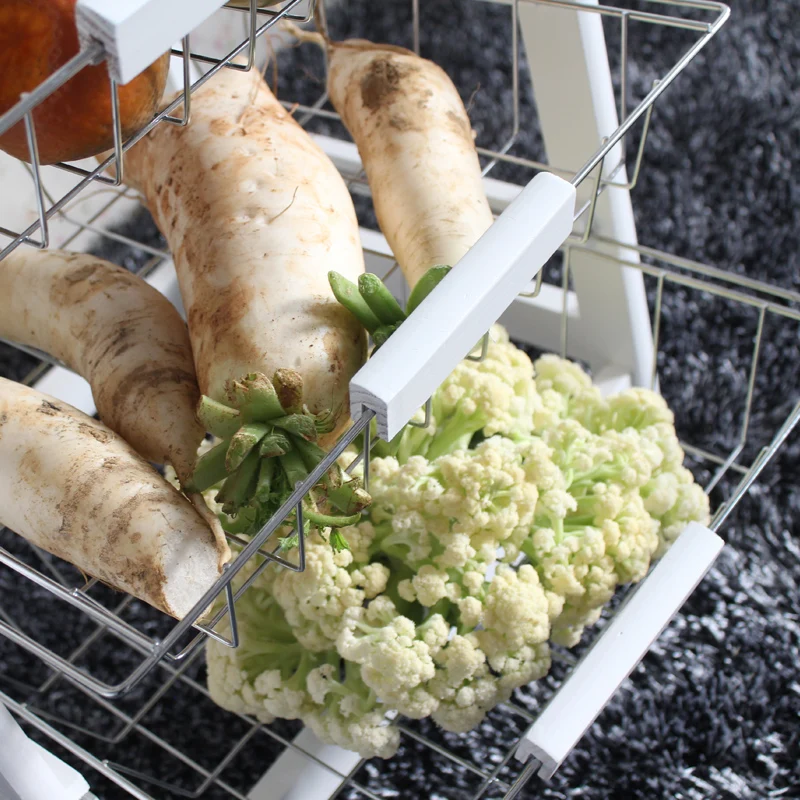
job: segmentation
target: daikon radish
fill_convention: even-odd
[[[0,378],[0,522],[36,545],[75,565],[83,572],[131,594],[174,617],[183,618],[219,576],[223,564],[231,555],[224,542],[219,542],[196,509],[125,442],[110,429],[67,404],[18,383]]]
[[[191,123],[186,127],[159,125],[126,154],[125,180],[140,189],[173,254],[185,308],[201,393],[217,401],[227,401],[226,384],[254,372],[272,376],[277,369],[295,370],[303,379],[305,403],[313,414],[332,412],[344,423],[348,420],[348,382],[366,358],[366,339],[359,325],[334,301],[327,282],[327,272],[333,269],[354,281],[365,271],[357,222],[350,194],[334,165],[272,94],[258,71],[223,70],[192,95]]]
[[[172,251],[187,319],[202,400],[197,414],[208,430],[224,440],[198,463],[189,491],[201,491],[219,485],[219,500],[228,516],[222,521],[227,530],[253,534],[326,453],[319,445],[333,440],[349,422],[349,381],[366,359],[366,337],[359,323],[332,297],[326,276],[331,269],[355,281],[365,270],[358,225],[351,197],[335,166],[270,92],[260,73],[223,70],[192,96],[191,122],[186,128],[159,125],[126,154],[125,180],[139,189]],[[334,467],[307,508],[306,519],[323,524],[347,524],[370,499],[356,481],[348,481]]]
[[[188,479],[194,468],[197,451],[205,432],[195,414],[200,395],[195,374],[187,328],[174,306],[157,290],[129,271],[90,255],[19,248],[0,263],[0,337],[42,350],[66,364],[90,383],[98,414],[104,423],[130,443],[139,454],[152,462],[172,464],[182,483]]]
[[[357,145],[371,191],[378,222],[409,285],[413,287],[434,266],[454,266],[493,223],[493,216],[483,189],[480,165],[467,112],[455,86],[441,67],[402,48],[359,40],[326,43],[328,58],[328,90],[330,99]]]

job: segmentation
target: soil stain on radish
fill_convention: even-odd
[[[378,57],[371,63],[368,71],[361,80],[361,96],[363,105],[372,110],[380,108],[400,90],[401,83],[406,76],[415,70],[414,68],[398,64],[389,58],[383,57]]]

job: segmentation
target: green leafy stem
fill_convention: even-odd
[[[258,531],[325,457],[327,452],[317,444],[318,437],[333,430],[334,418],[331,413],[311,414],[303,403],[303,382],[298,372],[283,369],[277,371],[271,380],[259,372],[226,384],[226,403],[203,395],[198,407],[197,417],[207,430],[222,441],[199,458],[187,490],[197,492],[218,489],[216,501],[222,505],[221,524],[229,533],[252,534]],[[349,479],[335,463],[303,500],[303,516],[306,524],[335,529],[354,524],[372,500],[358,479]],[[347,542],[338,531],[329,536],[334,549],[347,549]]]
[[[328,272],[329,284],[338,302],[346,308],[371,335],[375,346],[375,350],[379,349],[433,290],[449,272],[452,267],[439,265],[430,268],[415,285],[403,310],[386,285],[375,274],[367,273],[360,276],[357,285],[335,271]]]

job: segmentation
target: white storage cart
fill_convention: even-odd
[[[506,5],[511,38],[511,121],[506,142],[497,150],[479,146],[488,196],[497,221],[426,302],[426,313],[416,315],[357,374],[351,384],[353,424],[308,481],[308,486],[376,418],[381,438],[393,437],[497,319],[517,341],[584,361],[608,391],[631,385],[657,386],[662,303],[668,292],[681,289],[751,309],[755,323],[748,386],[742,399],[740,435],[732,452],[716,452],[699,443],[683,442],[708,490],[727,488],[708,528],[691,524],[668,553],[592,634],[594,641],[578,660],[561,651],[558,673],[529,703],[511,702],[497,710],[508,740],[494,746],[491,764],[474,760],[454,735],[437,738],[403,723],[404,744],[397,758],[411,759],[420,747],[431,749],[444,774],[457,776],[465,797],[515,797],[527,782],[551,777],[713,563],[723,544],[717,532],[800,419],[800,404],[752,457],[747,425],[754,400],[759,352],[767,322],[800,323],[800,296],[726,271],[649,249],[637,242],[630,195],[646,162],[647,136],[658,99],[724,24],[729,12],[724,4],[707,0],[642,0],[625,8],[590,0],[491,0]],[[6,647],[19,647],[31,657],[28,676],[0,676],[0,697],[19,727],[9,717],[7,731],[36,731],[77,766],[99,796],[231,798],[262,800],[397,796],[381,794],[381,765],[319,742],[306,730],[236,718],[226,752],[203,753],[202,735],[172,736],[183,702],[208,708],[208,726],[233,717],[213,707],[197,675],[206,639],[236,605],[230,581],[249,559],[280,560],[286,569],[302,570],[305,564],[281,560],[271,535],[308,489],[304,484],[240,554],[192,614],[179,623],[81,578],[77,571],[5,532],[0,533],[0,566],[5,588],[30,596],[30,613],[58,619],[60,646],[42,643],[26,620],[10,616],[0,594],[0,631]],[[92,248],[103,236],[137,252],[143,276],[181,307],[170,253],[120,234],[115,227],[139,206],[136,194],[102,175],[105,167],[156,125],[186,124],[192,91],[244,54],[249,64],[261,63],[260,38],[284,18],[307,22],[315,10],[308,0],[290,0],[275,7],[223,8],[220,0],[78,0],[77,15],[82,52],[0,119],[0,132],[23,119],[28,129],[32,168],[6,158],[0,162],[0,178],[8,187],[23,174],[29,203],[19,199],[0,218],[0,259],[17,247]],[[106,60],[112,93],[175,43],[171,82],[184,93],[126,143],[116,136],[115,152],[105,164],[38,166],[31,109],[84,66]],[[628,89],[629,30],[635,25],[664,26],[686,34],[686,50],[634,105]],[[520,134],[520,54],[529,65],[548,163],[530,159],[513,148]],[[41,361],[27,382],[94,414],[87,383],[35,352]],[[359,196],[368,193],[356,148],[349,140],[319,135],[318,140]],[[361,231],[368,269],[387,278],[399,297],[406,291],[383,236],[366,228]],[[316,117],[335,118],[323,96],[301,105],[282,97],[305,125]],[[237,775],[237,757],[252,747],[263,750],[263,777]],[[619,26],[618,86],[615,92],[604,33],[610,25]],[[211,623],[197,623],[200,609],[221,593],[227,606]],[[491,172],[499,162],[519,167],[518,183],[495,180]],[[59,712],[59,697],[82,696],[80,718]],[[419,52],[420,0],[412,0],[413,47]],[[157,775],[138,766],[156,750],[163,768]],[[633,164],[625,158],[625,137],[638,137]],[[656,288],[653,314],[647,305],[646,280]],[[110,640],[117,654],[111,664],[101,654]],[[543,279],[545,266],[561,275],[555,283]],[[210,54],[220,40],[231,52]]]

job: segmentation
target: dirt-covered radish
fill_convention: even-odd
[[[188,322],[201,393],[221,402],[227,400],[226,383],[256,372],[271,376],[279,368],[295,370],[303,378],[305,403],[313,414],[331,410],[347,420],[349,380],[365,359],[366,343],[362,329],[332,298],[326,276],[332,269],[355,281],[365,270],[357,222],[350,194],[334,165],[272,94],[258,71],[223,70],[192,96],[191,122],[186,128],[160,125],[127,153],[125,180],[138,187],[172,251]]]
[[[0,378],[0,522],[41,548],[68,561],[86,573],[132,595],[177,618],[183,617],[220,575],[222,564],[231,557],[224,539],[219,540],[195,508],[122,439],[104,425],[61,401],[12,381]]]
[[[193,472],[197,450],[206,433],[194,414],[200,397],[195,374],[187,328],[174,306],[160,293],[135,274],[93,256],[57,251],[42,251],[20,247],[4,260],[0,269],[0,337],[42,350],[57,358],[89,381],[100,419],[150,461],[171,464],[183,483]]]
[[[402,48],[359,40],[326,43],[328,58],[328,88],[330,99],[357,145],[370,187],[378,222],[411,288],[434,266],[454,266],[490,226],[494,220],[482,186],[481,170],[469,119],[459,93],[446,73],[436,64]]]
[[[186,127],[158,126],[127,153],[125,179],[139,189],[172,251],[186,313],[199,384],[203,397],[198,413],[207,430],[224,440],[200,462],[190,489],[200,491],[221,483],[219,500],[235,519],[227,528],[249,533],[258,528],[325,453],[321,446],[337,436],[349,422],[349,381],[366,359],[366,337],[359,323],[333,298],[326,278],[331,269],[354,281],[365,272],[363,254],[352,199],[336,167],[273,95],[258,71],[224,70],[193,94],[190,124]],[[328,520],[337,510],[349,519],[366,502],[356,486],[334,471],[307,516]]]

